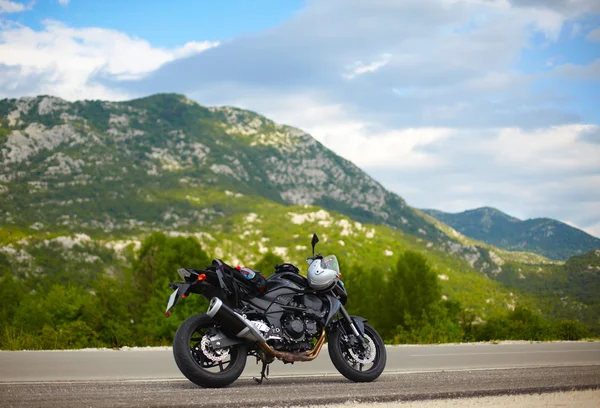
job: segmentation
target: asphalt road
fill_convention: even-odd
[[[254,359],[248,359],[246,370],[238,381],[225,389],[216,390],[200,388],[185,379],[177,369],[170,350],[0,352],[0,407],[139,406],[271,406],[315,404],[352,401],[389,401],[525,393],[561,390],[600,388],[600,342],[578,342],[574,343],[555,343],[389,347],[386,371],[376,382],[356,385],[339,375],[330,363],[326,347],[315,361],[288,365],[276,361],[271,367],[271,378],[260,387],[250,378],[258,374],[259,368]]]

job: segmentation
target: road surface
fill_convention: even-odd
[[[111,350],[22,352],[0,352],[0,406],[55,407],[86,406],[220,406],[251,407],[337,403],[352,401],[390,401],[542,392],[561,390],[600,388],[600,342],[567,342],[561,343],[490,344],[388,347],[388,362],[385,372],[375,383],[355,384],[339,375],[329,360],[326,347],[315,361],[285,365],[276,361],[271,367],[270,380],[260,387],[251,379],[260,372],[254,359],[248,358],[246,369],[238,381],[225,389],[215,390],[199,388],[183,377],[176,367],[170,350],[143,349],[115,351]]]

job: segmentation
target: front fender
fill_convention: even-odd
[[[367,319],[359,316],[355,316],[351,315],[350,317],[357,328],[359,332],[363,338],[365,336],[364,323],[368,321]]]

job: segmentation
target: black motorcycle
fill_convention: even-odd
[[[337,260],[332,256],[313,255],[318,238],[314,233],[312,241],[313,256],[306,259],[309,266],[308,278],[300,275],[297,267],[288,263],[278,265],[273,275],[265,279],[260,272],[247,268],[234,268],[217,259],[213,260],[212,265],[204,269],[181,268],[177,272],[185,282],[172,282],[168,285],[174,290],[168,301],[166,318],[181,299],[192,293],[200,294],[210,300],[207,312],[196,314],[186,319],[175,333],[173,347],[174,360],[181,371],[191,382],[203,387],[224,387],[234,382],[242,373],[249,355],[255,356],[262,364],[261,376],[255,379],[259,384],[267,377],[269,365],[277,359],[287,363],[312,361],[317,358],[327,338],[330,358],[337,370],[346,378],[355,382],[369,382],[378,378],[385,368],[386,350],[382,339],[375,329],[361,317],[349,315],[344,307],[347,301],[347,293],[341,280]]]

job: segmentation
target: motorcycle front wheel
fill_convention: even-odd
[[[333,364],[340,373],[349,380],[356,382],[369,382],[373,381],[379,377],[385,368],[387,355],[384,343],[381,337],[373,327],[365,323],[364,326],[365,340],[364,347],[358,343],[359,339],[352,333],[349,334],[341,327],[331,333],[328,340],[328,348],[330,357]]]
[[[218,323],[205,314],[201,313],[191,316],[183,322],[175,333],[173,347],[173,352],[175,361],[182,374],[196,385],[207,388],[220,388],[231,384],[241,375],[245,367],[247,358],[247,348],[244,343],[221,349],[213,349],[210,345],[210,341],[223,336],[220,332]]]

